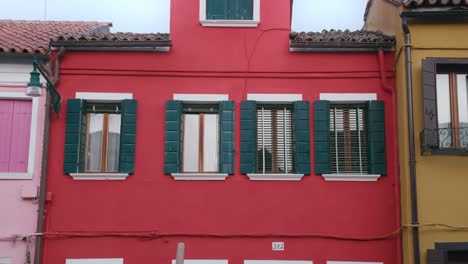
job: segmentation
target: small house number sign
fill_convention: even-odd
[[[272,250],[275,251],[284,251],[284,242],[272,242]]]

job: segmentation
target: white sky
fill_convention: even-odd
[[[92,21],[113,22],[112,31],[133,32],[143,33],[148,32],[169,32],[169,6],[170,0],[13,0],[0,0],[0,19],[44,20],[45,12],[47,20]],[[363,22],[363,15],[367,0],[294,0],[293,19],[293,31],[320,31],[324,29],[349,29],[354,30],[361,29]]]

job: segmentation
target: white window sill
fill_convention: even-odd
[[[255,181],[299,181],[303,178],[304,174],[247,174],[250,180]]]
[[[261,21],[255,20],[200,20],[201,25],[207,27],[257,27],[260,22]]]
[[[0,180],[31,180],[33,176],[33,174],[31,173],[0,173]]]
[[[124,180],[130,175],[127,173],[70,173],[70,176],[75,180]]]
[[[382,176],[380,175],[374,175],[370,174],[365,175],[357,174],[323,174],[322,177],[327,181],[362,181],[360,182],[366,181],[370,182],[371,181],[376,181]]]
[[[181,180],[202,181],[222,181],[226,179],[229,175],[228,174],[220,173],[172,173],[171,176],[176,180]]]

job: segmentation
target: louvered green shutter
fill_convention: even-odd
[[[223,20],[228,19],[228,0],[206,0],[206,17],[207,19],[216,20]]]
[[[253,20],[253,0],[230,0],[235,3],[234,11],[232,14],[233,16],[229,19],[242,20]]]
[[[67,102],[66,129],[65,134],[64,163],[64,174],[75,173],[79,173],[84,171],[85,141],[85,134],[86,132],[85,127],[86,125],[84,113],[85,105],[85,101],[81,99],[69,99]]]
[[[298,101],[294,103],[294,130],[295,146],[294,144],[295,152],[295,172],[299,174],[310,174],[311,171],[310,166],[310,107],[308,101]]]
[[[121,102],[121,133],[120,137],[119,170],[118,168],[119,173],[127,173],[132,174],[134,173],[136,134],[137,108],[137,100],[127,99]]]
[[[219,167],[220,173],[224,173],[233,174],[234,172],[234,101],[221,101],[219,105],[220,121],[220,137],[219,160]]]
[[[330,159],[330,105],[329,101],[324,100],[314,101],[314,130],[315,152],[315,174],[327,174],[331,172]]]
[[[241,174],[256,173],[256,150],[257,146],[256,131],[257,122],[256,109],[256,101],[241,101],[241,129],[240,150],[241,148],[240,158]]]
[[[368,174],[386,175],[386,155],[385,132],[385,125],[384,102],[382,101],[369,101],[367,104],[367,125],[368,155]]]
[[[177,173],[180,169],[181,165],[181,141],[182,119],[182,102],[175,100],[170,100],[166,103],[165,142],[165,151],[164,170],[165,174]]]

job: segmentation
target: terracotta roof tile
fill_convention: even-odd
[[[326,49],[331,48],[338,49],[342,48],[357,49],[361,48],[365,49],[372,48],[387,48],[385,49],[393,48],[395,42],[395,38],[390,36],[385,35],[381,32],[377,32],[358,30],[359,31],[341,30],[324,30],[321,32],[292,32],[290,36],[291,46],[294,47]]]
[[[77,47],[100,48],[104,47],[106,48],[129,47],[168,47],[172,46],[172,42],[170,41],[169,34],[165,33],[125,33],[123,32],[111,33],[95,32],[97,33],[73,34],[68,34],[56,37],[51,42],[51,46]]]
[[[464,6],[468,7],[468,0],[403,0],[403,4],[408,7],[441,7],[460,6]]]
[[[50,39],[68,33],[76,34],[99,30],[107,30],[113,24],[109,23],[95,22],[82,22],[60,21],[35,21],[13,20],[0,20],[0,53],[12,53],[35,54],[44,54],[48,51]]]

